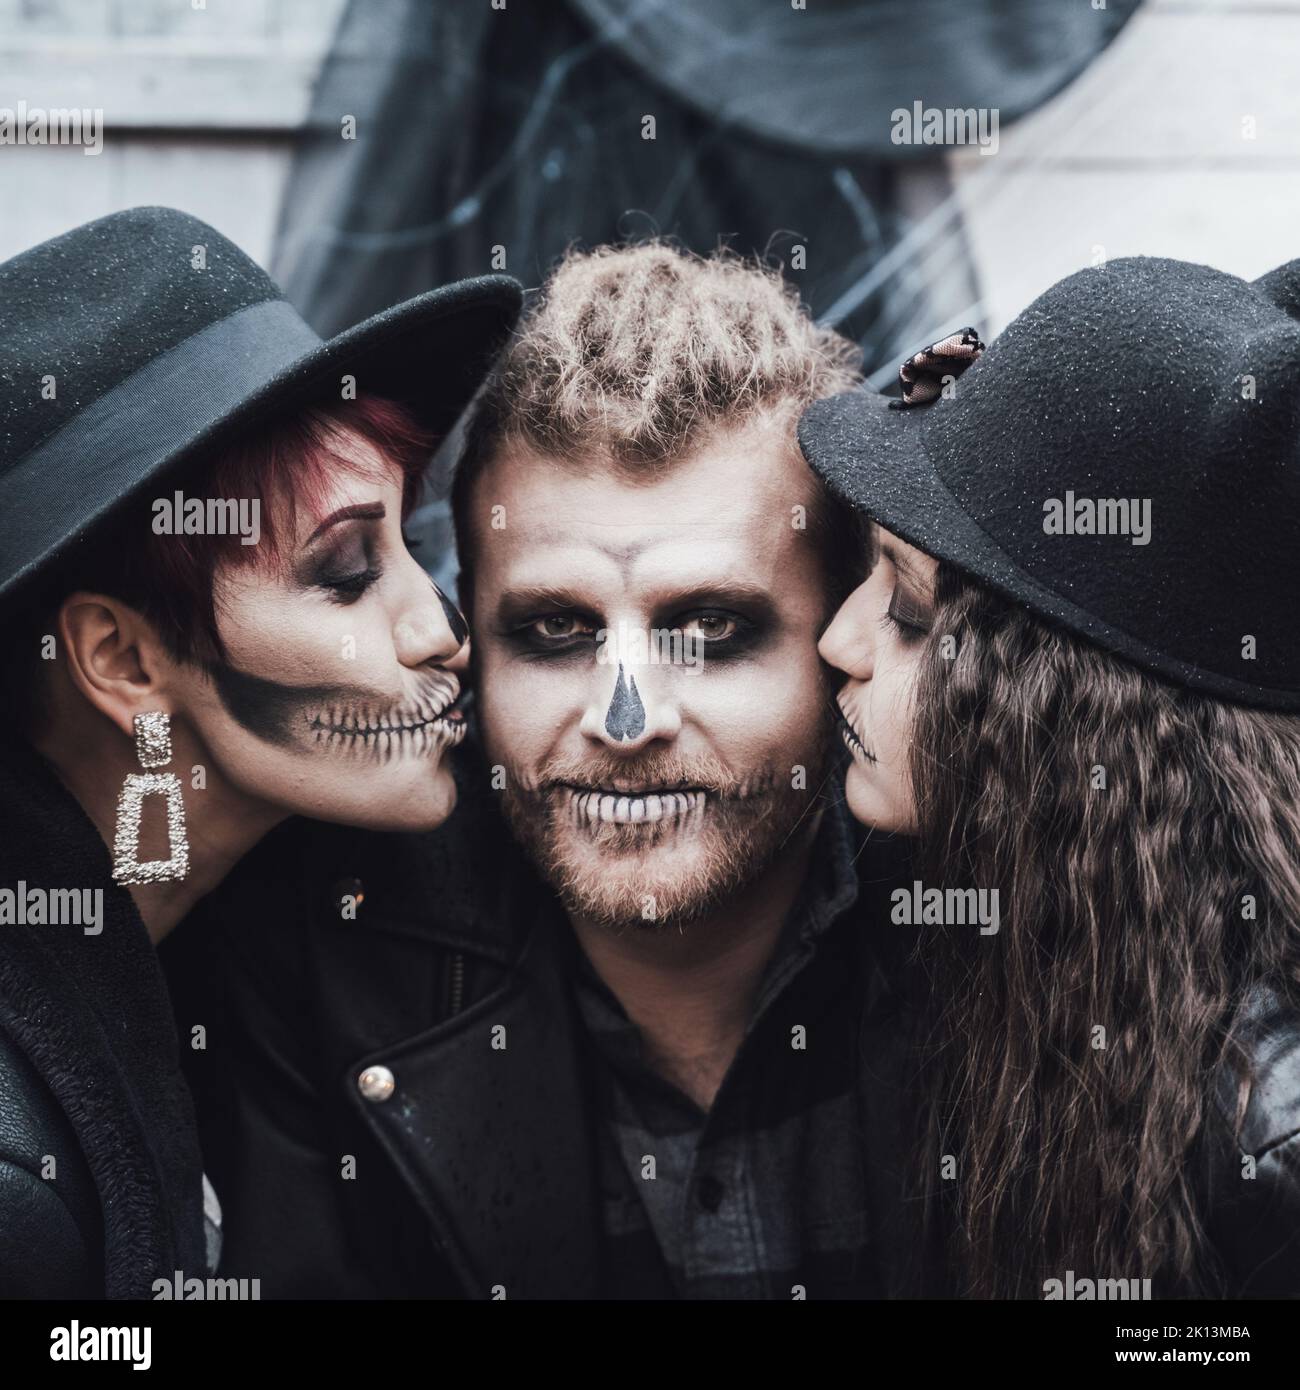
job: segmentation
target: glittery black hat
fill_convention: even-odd
[[[988,349],[959,355],[945,374],[940,344],[910,360],[947,377],[946,388],[907,408],[875,392],[857,391],[814,404],[800,420],[803,454],[831,489],[895,533],[1043,616],[1161,676],[1228,701],[1285,710],[1300,708],[1300,259],[1252,283],[1204,266],[1139,256],[1076,273],[1052,287],[1011,323]]]
[[[492,353],[518,317],[522,288],[507,276],[484,276],[427,292],[324,341],[303,321],[265,271],[211,226],[174,209],[147,206],[115,214],[76,228],[0,265],[0,514],[4,519],[0,596],[6,596],[119,504],[192,456],[293,408],[326,397],[341,399],[343,375],[354,376],[356,390],[403,401],[435,435],[449,430],[486,373]]]

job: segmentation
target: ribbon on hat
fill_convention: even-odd
[[[901,364],[899,373],[903,394],[902,399],[890,401],[890,408],[901,409],[932,402],[941,395],[945,377],[957,377],[976,360],[985,348],[974,328],[968,327],[955,332],[914,354]]]

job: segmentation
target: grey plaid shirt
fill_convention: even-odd
[[[865,935],[889,924],[861,920],[849,820],[841,806],[826,812],[814,849],[809,875],[764,973],[744,1038],[708,1113],[644,1062],[639,1031],[577,947],[574,973],[579,1010],[594,1044],[604,1241],[603,1287],[610,1298],[770,1299],[878,1297],[882,1291],[872,1251],[864,1128],[857,1087],[861,1029],[882,987]],[[804,1029],[804,1047],[795,1046],[796,1028]]]

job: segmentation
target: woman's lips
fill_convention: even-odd
[[[462,688],[448,706],[444,707],[436,717],[447,721],[460,722],[464,720],[465,716],[463,706],[467,691]]]
[[[855,757],[873,765],[878,761],[865,745],[853,724],[837,701],[835,705],[838,727],[844,742]]]

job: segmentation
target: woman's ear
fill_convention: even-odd
[[[57,628],[66,654],[69,675],[81,694],[129,738],[134,738],[134,715],[153,709],[166,708],[165,691],[173,665],[152,624],[130,605],[108,595],[79,591],[67,596],[59,609]]]

